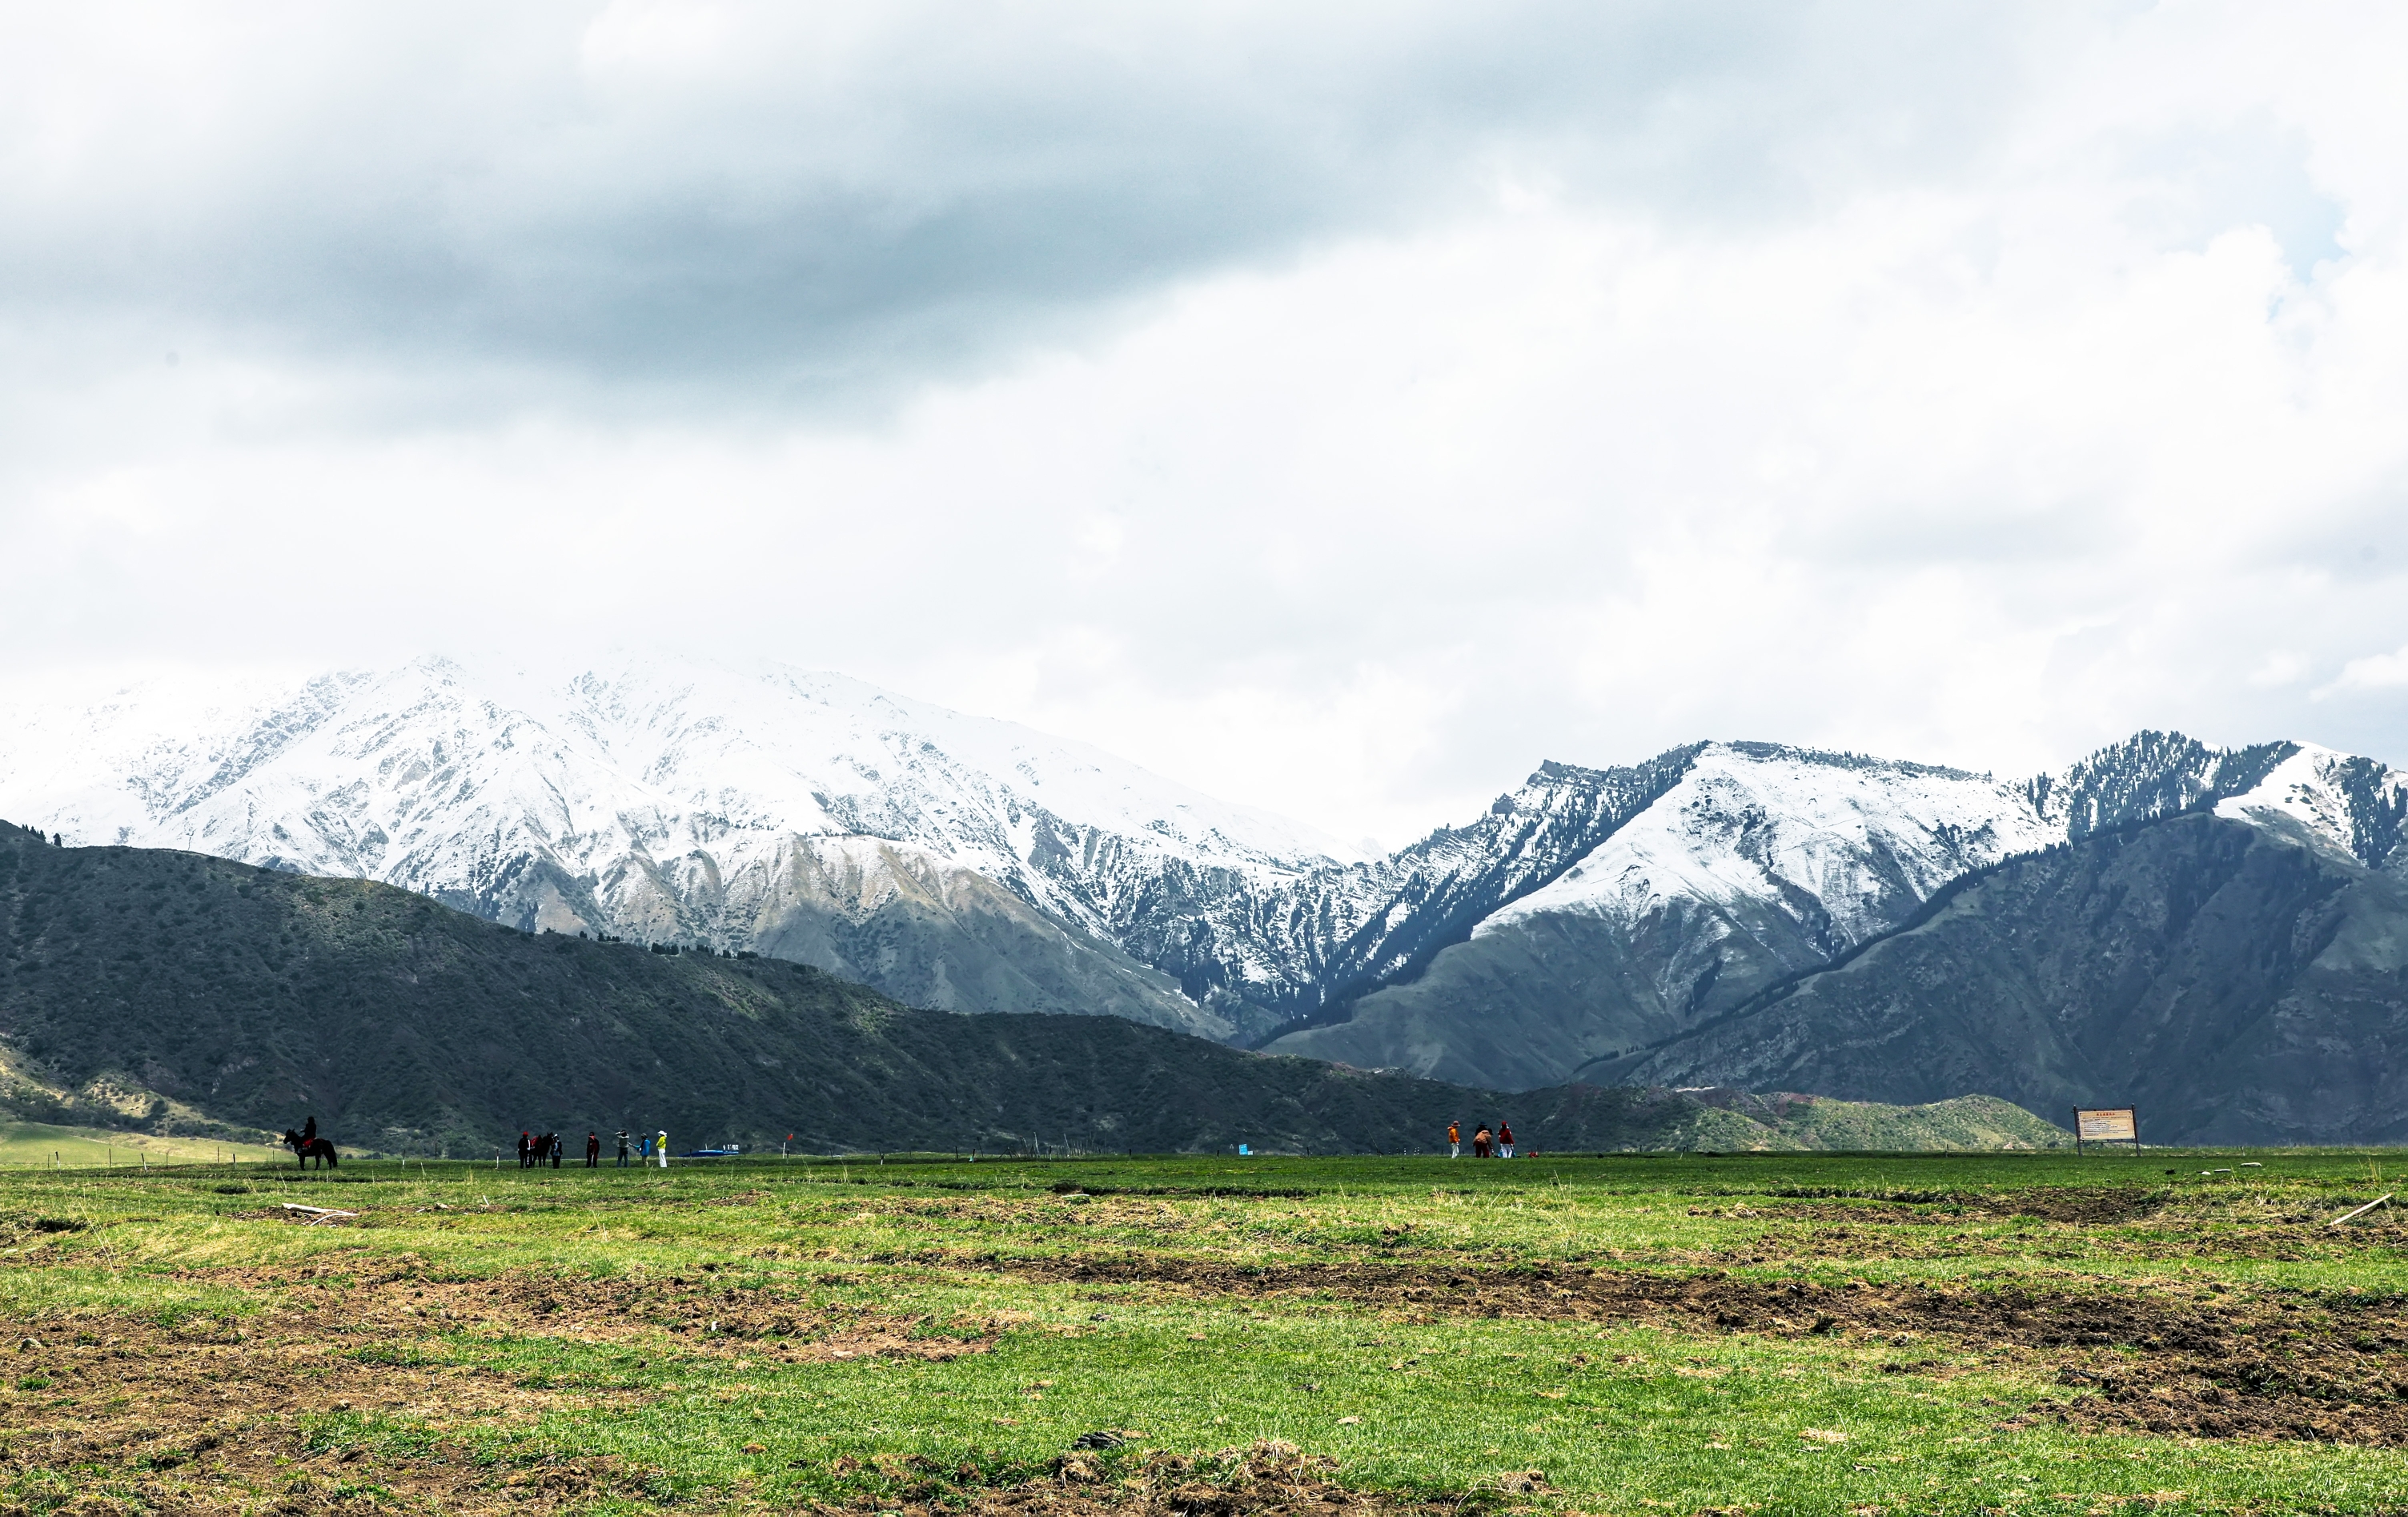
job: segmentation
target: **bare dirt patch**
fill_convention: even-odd
[[[989,1347],[988,1324],[954,1324],[812,1308],[794,1300],[682,1279],[645,1287],[515,1275],[477,1281],[440,1281],[406,1274],[363,1281],[332,1269],[293,1274],[222,1269],[187,1277],[242,1287],[266,1304],[254,1314],[154,1318],[64,1311],[0,1323],[0,1384],[8,1427],[0,1473],[17,1511],[150,1510],[166,1512],[337,1510],[377,1500],[402,1510],[545,1512],[616,1495],[641,1496],[651,1476],[603,1462],[542,1458],[496,1467],[476,1455],[465,1434],[508,1431],[562,1408],[598,1410],[635,1401],[638,1392],[529,1389],[477,1367],[447,1365],[439,1345],[446,1335],[519,1336],[643,1344],[681,1355],[742,1355],[790,1362],[882,1356],[946,1359]],[[402,1458],[362,1441],[312,1440],[308,1421],[330,1413],[401,1419],[425,1434],[423,1455]]]
[[[552,1462],[499,1470],[471,1458],[465,1444],[443,1448],[442,1434],[464,1427],[509,1428],[572,1401],[557,1393],[526,1389],[486,1375],[362,1362],[304,1334],[197,1338],[157,1323],[89,1317],[9,1324],[7,1438],[0,1467],[15,1513],[44,1510],[95,1513],[141,1509],[169,1513],[251,1510],[316,1513],[377,1503],[410,1512],[549,1511],[615,1491],[641,1490],[642,1476],[598,1461]],[[308,1436],[307,1418],[344,1412],[400,1414],[423,1419],[435,1445],[426,1457],[397,1459]]]
[[[1131,1459],[1075,1449],[1055,1459],[1047,1477],[999,1487],[955,1483],[958,1477],[976,1477],[971,1469],[950,1472],[923,1460],[896,1461],[881,1469],[888,1478],[885,1491],[866,1491],[847,1509],[821,1507],[820,1511],[900,1509],[909,1517],[926,1517],[929,1512],[1025,1513],[1033,1517],[1465,1517],[1514,1498],[1545,1493],[1548,1485],[1542,1471],[1515,1472],[1480,1490],[1425,1499],[1350,1488],[1331,1479],[1337,1461],[1274,1440],[1193,1457],[1149,1452]]]
[[[2051,1187],[1967,1196],[1967,1206],[2000,1217],[2031,1217],[2049,1222],[2108,1224],[2127,1223],[2150,1218],[2165,1209],[2172,1198],[2166,1191],[2129,1187]]]
[[[1899,1203],[1778,1203],[1689,1209],[1692,1216],[1770,1223],[1829,1223],[1896,1226],[1963,1226],[1971,1219],[1964,1212],[1926,1209]]]
[[[2073,1267],[2108,1260],[2134,1263],[2208,1263],[2256,1260],[2302,1262],[2385,1252],[2408,1253],[2408,1237],[2367,1233],[2306,1236],[2298,1226],[2275,1229],[2214,1229],[2205,1226],[2187,1234],[2170,1230],[2103,1238],[2071,1238],[2048,1234],[1993,1236],[1965,1231],[1834,1226],[1762,1234],[1727,1248],[1706,1251],[1705,1257],[1737,1266],[1811,1262],[1825,1266],[1880,1261],[1933,1261],[1976,1259],[2059,1261]]]
[[[1325,1297],[1380,1307],[1475,1316],[1589,1321],[1649,1321],[1788,1335],[1854,1331],[1875,1335],[1906,1332],[2037,1347],[2121,1344],[2157,1346],[2212,1343],[2240,1328],[2240,1304],[2221,1298],[2183,1304],[2134,1295],[1945,1290],[1926,1286],[1749,1280],[1713,1271],[1684,1275],[1550,1265],[1510,1270],[1363,1263],[1311,1263],[1251,1266],[1161,1255],[1086,1256],[945,1261],[956,1267],[1010,1272],[1036,1280],[1106,1284],[1142,1283],[1198,1294]]]
[[[303,1336],[336,1346],[363,1342],[388,1344],[456,1333],[544,1337],[588,1342],[624,1342],[669,1336],[680,1352],[750,1352],[795,1362],[879,1355],[943,1361],[991,1347],[994,1324],[944,1323],[811,1305],[791,1295],[697,1275],[636,1281],[549,1277],[521,1272],[475,1281],[438,1280],[406,1271],[361,1279],[335,1267],[300,1272],[237,1269],[193,1271],[180,1278],[237,1286],[275,1304],[258,1330]]]
[[[2062,1224],[2116,1224],[2154,1218],[2173,1200],[2167,1191],[2134,1187],[2063,1187],[1996,1193],[1972,1193],[1858,1199],[1791,1199],[1775,1197],[1717,1209],[1692,1208],[1691,1215],[1777,1222],[1800,1221],[1915,1226],[1963,1225],[1988,1218],[2027,1218]]]
[[[2065,1413],[2084,1425],[2188,1432],[2203,1437],[2316,1438],[2408,1446],[2408,1303],[2397,1297],[2250,1296],[2234,1294],[2050,1293],[2023,1287],[1985,1290],[1735,1279],[1717,1271],[1685,1276],[1556,1267],[1508,1271],[1356,1264],[1306,1264],[1250,1267],[1157,1256],[997,1261],[976,1266],[1047,1280],[1104,1284],[1142,1283],[1186,1293],[1335,1299],[1408,1312],[1669,1324],[1681,1330],[1745,1331],[1777,1336],[1847,1335],[1904,1346],[1923,1339],[2043,1353],[2062,1366],[2060,1380],[2087,1391]]]
[[[2272,1354],[2246,1349],[2220,1355],[2179,1354],[2156,1356],[2139,1362],[2067,1366],[2059,1373],[2060,1381],[2088,1390],[2056,1415],[2079,1428],[2222,1438],[2309,1440],[2384,1447],[2408,1446],[2408,1382],[2396,1357],[2365,1360],[2313,1350]]]
[[[2265,1259],[2292,1261],[2408,1248],[2408,1215],[2381,1212],[2339,1230],[2324,1226],[2339,1205],[2308,1196],[2251,1192],[2183,1194],[2135,1187],[2098,1187],[1925,1197],[1845,1200],[1762,1200],[1691,1209],[1689,1215],[1779,1224],[1832,1224],[1804,1235],[1766,1232],[1732,1256],[1780,1254],[1784,1243],[1826,1254],[1829,1243],[1854,1240],[1851,1255],[1865,1258],[1925,1258],[2042,1253],[2066,1249],[2128,1259]],[[1956,1231],[2000,1221],[2047,1223],[2047,1232]]]

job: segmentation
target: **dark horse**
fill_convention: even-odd
[[[311,1158],[319,1160],[322,1167],[330,1168],[338,1166],[338,1159],[336,1148],[331,1139],[321,1138],[305,1138],[298,1133],[288,1129],[283,1136],[283,1143],[294,1151],[299,1167],[307,1168]]]

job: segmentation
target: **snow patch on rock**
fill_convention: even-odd
[[[2300,745],[2251,789],[2218,802],[2217,816],[2249,823],[2295,837],[2355,861],[2376,865],[2397,840],[2380,826],[2387,817],[2395,817],[2408,798],[2408,775],[2372,766],[2368,760],[2314,745]]]
[[[1789,914],[1819,909],[1839,939],[1851,943],[1892,924],[1899,914],[1965,871],[2057,839],[2017,788],[1981,775],[1782,748],[1709,744],[1674,789],[1549,884],[1487,918],[1477,932],[1504,931],[1539,913],[1566,912],[1596,916],[1632,927],[1681,898],[1727,908],[1751,905]]]

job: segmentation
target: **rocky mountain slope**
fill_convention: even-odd
[[[2408,780],[2371,761],[2286,743],[2222,751],[2176,735],[2143,734],[2049,776],[2014,783],[1948,770],[1754,744],[1705,744],[1661,799],[1539,890],[1484,918],[1467,939],[1435,953],[1426,973],[1360,997],[1341,1023],[1287,1033],[1266,1045],[1286,1052],[1507,1087],[1619,1077],[1628,1052],[1714,1021],[1777,984],[1838,959],[1914,920],[1940,889],[2009,858],[2079,838],[2208,810],[2360,868],[2400,868]]]
[[[1267,1152],[1432,1152],[1448,1120],[1513,1119],[1526,1146],[1563,1149],[1819,1147],[1839,1140],[1914,1147],[2030,1145],[2062,1135],[2000,1103],[1949,1101],[1928,1112],[1726,1092],[1569,1089],[1515,1096],[1254,1053],[1111,1018],[918,1011],[798,964],[519,933],[385,885],[262,870],[196,854],[133,848],[59,848],[0,823],[0,1103],[21,1115],[125,1126],[253,1135],[313,1115],[345,1144],[391,1152],[483,1155],[527,1128],[609,1133],[665,1126],[678,1143],[777,1144],[790,1131],[804,1151],[1069,1148],[1145,1152],[1223,1150],[1242,1140]]]
[[[2318,786],[2293,789],[2280,768],[2282,789],[2264,800],[2138,826],[2109,828],[1982,872],[1953,886],[1919,920],[1829,967],[1772,989],[1697,1027],[1592,1071],[1598,1079],[1680,1083],[1733,1081],[1889,1101],[1971,1089],[2004,1096],[2034,1111],[2064,1113],[2076,1105],[2136,1105],[2146,1139],[2167,1143],[2408,1142],[2408,879],[2369,868],[2317,827],[2301,837],[2220,813],[2317,804]]]
[[[902,698],[834,675],[629,659],[558,680],[428,658],[396,670],[214,692],[137,688],[94,708],[17,713],[0,738],[0,800],[70,840],[190,849],[272,867],[383,880],[510,925],[748,950],[814,964],[917,1004],[954,1009],[1101,1011],[1224,1037],[1236,1030],[1097,930],[1142,913],[1134,901],[1207,896],[1242,880],[1292,879],[1348,852],[1290,823],[1214,801],[1083,746]]]
[[[2359,870],[2403,872],[2408,781],[2377,762],[2286,742],[2221,751],[2176,734],[2143,733],[2047,775],[2017,780],[1763,743],[1694,743],[1622,768],[1547,763],[1478,818],[1382,858],[1357,858],[1302,826],[1221,804],[1085,748],[898,697],[832,675],[625,660],[558,680],[432,661],[251,692],[140,691],[98,706],[20,715],[0,732],[0,805],[69,838],[190,848],[278,867],[384,880],[506,923],[748,951],[812,964],[910,1003],[945,1009],[1104,1012],[1261,1048],[1495,1087],[1529,1088],[1597,1077],[1914,922],[1937,894],[2005,860],[2129,827],[2209,812]]]
[[[1977,775],[1752,744],[1713,744],[1682,753],[1679,776],[1659,797],[1541,886],[1483,916],[1465,940],[1443,948],[1419,978],[1375,991],[1354,1004],[1348,1021],[1284,1036],[1270,1046],[1369,1066],[1401,1066],[1448,1079],[1473,1078],[1505,1085],[1554,1083],[1602,1056],[1660,1038],[1735,1004],[1771,980],[1819,963],[1904,918],[1951,878],[2046,842],[2050,831],[2014,787]]]
[[[1088,748],[920,703],[832,675],[666,660],[621,660],[560,680],[427,658],[400,669],[216,691],[139,687],[95,706],[15,713],[0,734],[0,805],[72,840],[192,849],[272,867],[381,880],[511,925],[748,950],[817,965],[912,1003],[948,1009],[1100,1011],[1239,1041],[1260,1039],[1422,967],[1498,906],[1543,884],[1669,788],[1692,751],[1606,771],[1550,764],[1472,824],[1440,830],[1392,857],[1369,861],[1303,826],[1208,798]]]

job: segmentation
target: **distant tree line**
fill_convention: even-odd
[[[752,960],[759,957],[755,952],[729,950],[704,944],[681,945],[673,941],[646,943],[646,948],[650,953],[670,956],[687,954],[739,960]],[[580,938],[606,944],[624,943],[623,937],[603,932],[580,930],[577,935]]]

